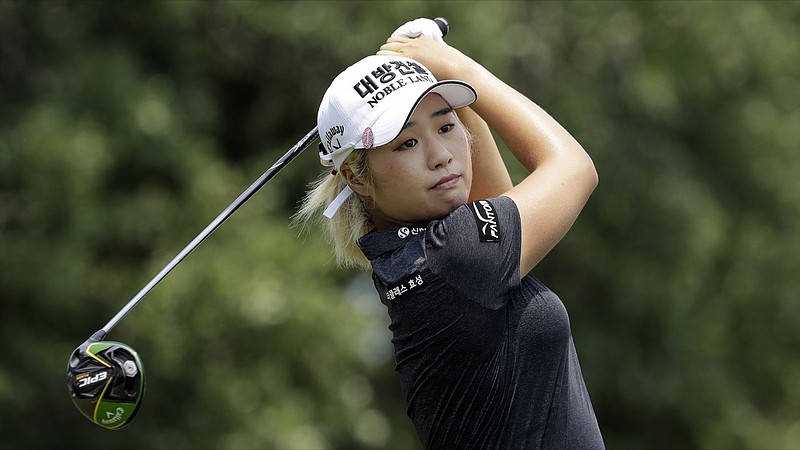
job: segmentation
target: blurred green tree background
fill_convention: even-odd
[[[446,16],[453,26],[448,42],[475,58],[551,112],[583,143],[596,162],[601,182],[572,232],[534,272],[561,295],[569,311],[584,372],[608,448],[799,448],[800,437],[800,1],[618,1],[524,2],[476,1],[316,2],[222,1],[0,1],[0,429],[0,448],[57,449],[420,448],[406,415],[393,366],[388,320],[366,273],[336,270],[326,243],[289,225],[307,183],[320,172],[315,150],[309,149],[272,181],[143,300],[108,336],[136,347],[147,368],[148,390],[136,421],[124,430],[108,432],[86,421],[72,405],[66,389],[66,360],[73,349],[102,325],[243,190],[314,125],[318,103],[330,80],[347,65],[376,50],[394,28],[412,18]],[[519,167],[509,159],[515,178],[523,177]]]

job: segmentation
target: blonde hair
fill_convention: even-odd
[[[344,175],[327,172],[311,183],[298,211],[293,217],[293,223],[303,225],[314,222],[324,229],[326,240],[332,245],[337,264],[341,267],[353,267],[368,270],[372,267],[358,245],[357,240],[374,229],[370,214],[365,203],[367,201],[358,194],[354,192],[347,198],[333,217],[328,220],[319,213],[326,208],[347,185]],[[368,189],[372,187],[372,178],[366,162],[366,150],[353,150],[345,162]]]
[[[370,270],[372,266],[357,243],[359,239],[375,229],[370,212],[374,206],[371,193],[374,185],[373,178],[368,166],[365,149],[355,149],[344,162],[349,165],[354,174],[364,185],[369,195],[367,199],[353,191],[330,220],[320,214],[347,185],[344,175],[326,172],[310,184],[299,209],[292,219],[293,225],[300,225],[304,228],[310,222],[317,224],[324,230],[326,240],[332,245],[337,264],[345,269],[350,267]],[[475,143],[474,136],[457,115],[455,119],[461,123],[467,138],[471,154]]]

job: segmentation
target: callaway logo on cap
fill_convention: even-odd
[[[447,103],[455,109],[470,105],[476,100],[476,91],[465,82],[450,80],[438,82],[428,69],[417,61],[399,56],[371,55],[357,62],[336,77],[322,99],[318,115],[318,127],[322,144],[319,151],[321,163],[338,169],[353,149],[367,149],[387,144],[397,137],[422,98],[429,93],[434,92],[442,96]]]

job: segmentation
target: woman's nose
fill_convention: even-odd
[[[452,153],[448,149],[439,139],[435,139],[430,148],[429,164],[431,169],[435,169],[440,167],[444,167],[452,161],[453,157]]]

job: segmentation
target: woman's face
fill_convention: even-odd
[[[371,195],[373,202],[372,220],[379,229],[392,225],[413,225],[444,217],[458,207],[466,203],[471,189],[472,173],[470,144],[466,131],[453,110],[439,94],[431,94],[424,97],[400,134],[392,143],[366,151],[366,157],[373,184]]]

